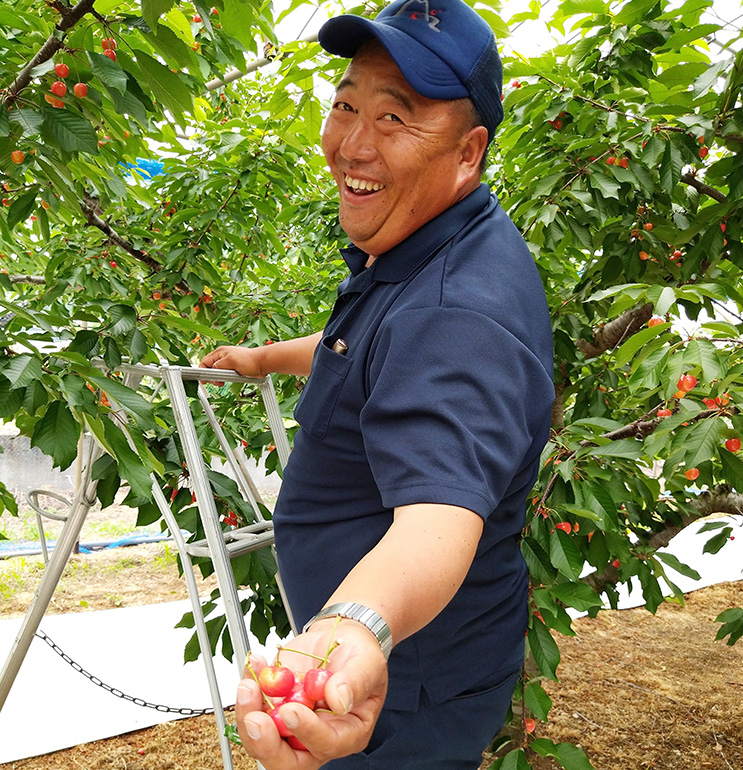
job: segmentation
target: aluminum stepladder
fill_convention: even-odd
[[[167,391],[205,536],[203,540],[187,543],[156,477],[152,475],[152,495],[176,544],[181,560],[193,613],[195,629],[205,667],[213,704],[224,768],[233,770],[230,742],[224,735],[226,725],[205,621],[191,557],[209,557],[212,561],[234,651],[234,660],[240,678],[250,646],[239,598],[230,563],[231,558],[265,547],[273,547],[273,527],[271,521],[265,519],[258,503],[259,497],[250,477],[241,445],[231,447],[209,402],[206,390],[200,381],[198,399],[242,494],[254,511],[255,521],[250,525],[226,532],[222,530],[183,381],[214,380],[215,371],[203,368],[162,365],[123,365],[117,369],[124,375],[124,384],[136,391],[144,376],[160,381]],[[96,481],[91,479],[92,465],[105,451],[92,441],[80,482],[59,538],[0,676],[0,710],[4,703],[77,541],[88,511],[95,503]],[[281,467],[285,466],[291,451],[271,379],[246,378],[231,370],[219,370],[218,377],[222,382],[258,385]],[[293,623],[280,581],[277,576],[279,588],[293,629]],[[109,395],[113,415],[122,413]],[[131,427],[120,418],[116,421],[127,432]]]

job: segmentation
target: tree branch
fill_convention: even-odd
[[[630,309],[617,318],[601,327],[594,333],[593,341],[579,340],[575,343],[577,347],[587,358],[594,358],[606,351],[615,348],[643,327],[651,317],[653,306],[650,302],[642,306]]]
[[[697,177],[690,173],[686,173],[681,176],[680,181],[698,190],[699,192],[708,196],[720,203],[724,203],[727,199],[726,195],[696,178]]]
[[[11,283],[24,283],[42,285],[46,283],[44,276],[38,275],[14,274],[10,274],[9,277]]]
[[[729,484],[719,484],[712,489],[701,493],[698,498],[691,503],[691,507],[695,509],[695,513],[681,514],[681,524],[668,526],[663,530],[654,534],[647,542],[647,546],[654,550],[668,546],[673,538],[690,524],[699,519],[715,513],[721,513],[735,515],[743,515],[743,494],[736,493]],[[617,569],[610,565],[602,571],[589,574],[583,577],[581,581],[586,583],[597,593],[601,593],[604,589],[605,584],[616,584],[619,580],[619,573]]]
[[[96,227],[108,237],[110,241],[144,264],[155,273],[162,271],[163,266],[146,253],[134,247],[132,243],[126,240],[116,232],[109,222],[102,219],[100,215],[102,213],[97,199],[85,195],[80,205],[88,225]],[[181,281],[175,286],[184,293],[188,293],[191,289],[185,281]]]
[[[92,11],[95,0],[81,0],[64,14],[55,27],[55,31],[44,43],[35,55],[21,71],[6,91],[1,103],[5,108],[10,107],[19,97],[22,91],[28,86],[32,79],[32,69],[52,58],[63,46],[66,32],[77,24],[84,15]]]

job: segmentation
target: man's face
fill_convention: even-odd
[[[323,151],[340,193],[339,217],[341,226],[354,244],[374,257],[391,249],[430,220],[468,194],[479,184],[479,177],[462,158],[466,156],[467,117],[464,106],[426,98],[413,90],[387,52],[374,41],[364,46],[353,59],[340,84],[325,125],[322,141]]]

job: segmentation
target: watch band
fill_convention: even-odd
[[[369,607],[353,602],[341,602],[324,608],[304,625],[302,632],[305,633],[314,622],[328,617],[340,617],[353,620],[362,624],[377,638],[385,658],[388,659],[393,645],[391,632],[387,624],[381,616]]]

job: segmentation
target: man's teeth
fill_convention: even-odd
[[[350,176],[346,175],[345,180],[346,185],[357,191],[370,191],[375,192],[384,188],[383,184],[376,182],[351,178]]]

